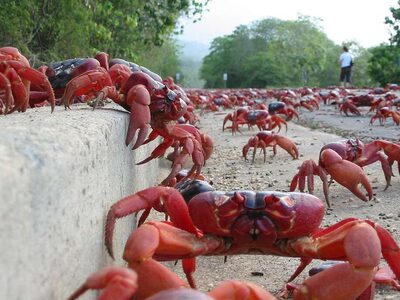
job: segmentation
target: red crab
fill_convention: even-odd
[[[253,149],[252,163],[254,163],[255,155],[258,148],[262,149],[264,156],[264,163],[266,160],[266,147],[273,147],[273,154],[276,155],[276,146],[279,146],[285,150],[291,155],[293,159],[298,159],[299,153],[297,147],[293,142],[293,141],[288,138],[275,133],[270,131],[261,131],[254,136],[250,138],[245,146],[243,147],[242,152],[243,157],[247,160],[247,154],[250,148],[254,148]]]
[[[278,131],[280,131],[282,124],[286,126],[287,131],[287,122],[278,115],[273,115],[271,116],[267,110],[258,110],[252,109],[248,107],[241,107],[233,112],[226,115],[223,122],[223,131],[225,130],[225,126],[228,121],[232,121],[231,129],[233,134],[237,132],[241,132],[238,126],[246,124],[250,127],[255,125],[260,130],[271,130],[277,127],[279,128]]]
[[[87,100],[95,97],[99,95],[99,93],[103,93],[102,101],[106,96],[118,103],[120,100],[120,95],[117,93],[120,88],[128,79],[133,72],[126,66],[121,64],[115,64],[107,70],[106,68],[98,66],[72,78],[67,84],[65,88],[62,100],[66,108],[70,108],[70,105],[74,103],[76,98],[80,96],[85,96]]]
[[[294,108],[299,108],[303,107],[309,111],[314,111],[314,109],[319,109],[319,100],[318,96],[307,95],[300,98],[297,103],[294,104]]]
[[[320,96],[322,100],[325,105],[329,105],[332,102],[337,101],[340,97],[339,91],[335,89],[336,90],[332,90],[324,91],[319,92],[319,96]]]
[[[330,207],[329,199],[327,174],[331,176],[331,178],[348,189],[355,195],[363,201],[367,201],[371,199],[373,195],[372,187],[362,168],[375,162],[380,161],[385,176],[386,182],[385,190],[389,187],[391,180],[392,173],[390,161],[399,160],[395,155],[390,153],[389,149],[395,146],[393,143],[382,140],[377,140],[367,144],[362,143],[359,139],[349,139],[331,143],[322,147],[320,152],[318,165],[312,160],[308,160],[302,163],[297,174],[293,178],[290,187],[290,191],[294,191],[298,184],[300,192],[304,192],[306,177],[308,181],[308,191],[313,194],[314,186],[313,175],[319,175],[323,183],[323,188],[326,201],[328,206]],[[360,185],[364,186],[368,194],[368,198],[360,189]],[[387,159],[383,153],[390,155]]]
[[[168,275],[168,281],[152,280],[145,278],[138,277],[136,272],[130,269],[121,267],[107,267],[90,275],[82,286],[77,289],[67,300],[72,300],[76,299],[90,289],[97,290],[103,290],[97,299],[102,300],[111,300],[115,299],[122,300],[131,300],[135,295],[134,299],[138,299],[137,291],[145,290],[145,293],[151,295],[147,300],[183,299],[202,300],[224,300],[229,299],[252,300],[277,300],[269,292],[256,285],[249,282],[242,282],[234,280],[226,281],[219,284],[209,292],[205,294],[193,289],[189,288],[187,284],[175,274],[169,271],[168,274],[161,275]],[[155,273],[150,277],[154,279],[158,274]]]
[[[140,164],[162,155],[171,146],[182,149],[179,155],[176,155],[171,172],[163,182],[167,186],[180,169],[188,156],[192,156],[194,165],[188,175],[195,173],[199,175],[206,159],[212,154],[212,141],[208,136],[200,133],[194,126],[186,124],[177,124],[177,120],[187,112],[187,104],[180,93],[176,92],[163,83],[152,78],[149,74],[139,71],[132,72],[127,79],[122,80],[122,85],[119,90],[113,83],[110,73],[118,64],[111,66],[109,73],[104,69],[100,68],[86,72],[72,80],[68,83],[64,97],[68,107],[69,100],[80,94],[92,93],[98,95],[95,102],[100,102],[108,97],[131,113],[126,142],[127,147],[135,139],[136,131],[138,133],[132,149],[135,149],[159,136],[164,137],[164,142],[155,149],[149,158],[143,160]],[[146,141],[151,126],[152,131]],[[127,73],[118,75],[123,78]]]
[[[350,112],[351,113],[358,116],[361,116],[361,113],[353,101],[349,98],[345,97],[342,101],[338,102],[339,111],[340,113],[344,113],[348,117]]]
[[[287,193],[268,191],[259,192],[247,191],[226,192],[214,191],[200,193],[196,195],[186,204],[179,191],[173,188],[159,186],[142,190],[115,203],[108,212],[106,226],[106,247],[113,257],[112,244],[114,227],[117,219],[144,210],[160,207],[167,211],[172,222],[147,222],[136,229],[130,236],[125,247],[123,256],[129,267],[137,272],[139,277],[151,278],[153,274],[158,274],[158,281],[170,280],[170,276],[163,270],[167,269],[156,261],[171,261],[182,259],[184,272],[190,285],[196,287],[193,276],[196,256],[251,254],[274,255],[301,258],[301,263],[289,280],[295,279],[313,259],[334,260],[346,262],[313,276],[305,281],[295,293],[294,299],[317,299],[332,300],[357,297],[370,285],[377,271],[382,254],[398,280],[400,276],[400,248],[388,231],[374,222],[350,218],[323,229],[320,225],[324,215],[324,206],[322,201],[313,195],[302,193]],[[141,298],[148,296],[145,291],[137,291]]]
[[[17,111],[25,112],[29,105],[31,89],[34,86],[44,92],[47,99],[51,105],[51,111],[53,112],[55,104],[55,96],[51,85],[47,77],[44,73],[30,67],[29,61],[14,47],[2,47],[0,50],[0,91],[4,89],[4,94],[0,93],[0,97],[4,105],[4,113],[10,113]]]
[[[343,112],[347,117],[349,112],[355,115],[360,116],[361,116],[361,111],[357,108],[365,106],[370,107],[374,104],[375,99],[373,95],[367,94],[363,94],[361,95],[349,95],[345,97],[344,98],[339,104],[339,109],[341,114]]]
[[[268,112],[272,115],[281,114],[285,115],[287,121],[289,121],[293,119],[294,116],[297,120],[299,120],[299,116],[298,112],[294,109],[292,105],[283,102],[277,101],[275,101],[268,104]]]
[[[377,113],[371,117],[370,122],[370,124],[373,124],[376,119],[380,119],[379,120],[380,125],[384,125],[386,121],[387,118],[392,118],[394,122],[396,125],[400,125],[400,112],[399,112],[396,110],[392,110],[388,107],[383,107],[379,109],[378,109]]]
[[[39,68],[44,73],[47,75],[53,87],[55,94],[57,98],[61,98],[65,91],[67,84],[73,79],[88,71],[95,70],[101,67],[107,71],[111,70],[110,69],[108,59],[108,54],[103,52],[98,52],[94,58],[77,58],[60,61],[51,63],[48,65],[44,65]],[[81,102],[87,100],[80,97],[79,100]],[[83,95],[76,95],[78,97]]]
[[[226,109],[233,108],[234,104],[228,96],[228,95],[221,93],[216,95],[210,100],[218,107],[222,107]]]

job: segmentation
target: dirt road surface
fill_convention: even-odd
[[[301,111],[299,121],[289,121],[287,131],[278,133],[293,140],[299,149],[300,155],[299,160],[293,160],[286,151],[278,147],[276,156],[272,158],[272,151],[268,150],[267,160],[264,164],[262,154],[257,153],[254,164],[242,158],[242,148],[251,136],[258,132],[256,128],[249,130],[243,126],[242,134],[233,135],[229,130],[222,131],[223,119],[229,110],[202,114],[199,127],[201,131],[210,135],[215,143],[215,151],[202,171],[214,185],[217,190],[229,191],[244,189],[259,191],[263,190],[288,191],[290,182],[302,162],[308,159],[318,160],[319,149],[327,143],[346,138],[358,137],[365,142],[380,138],[395,141],[400,141],[400,127],[389,120],[383,127],[377,122],[369,126],[370,115],[366,115],[368,108],[362,108],[363,117],[348,117],[340,115],[334,106],[322,105],[320,109],[313,112]],[[353,217],[375,221],[390,231],[400,244],[400,208],[399,203],[400,177],[395,163],[392,185],[384,192],[385,179],[379,162],[365,167],[364,169],[373,187],[374,197],[370,202],[363,202],[342,186],[334,182],[330,188],[331,209],[327,209],[321,226],[329,226],[345,218]],[[299,264],[299,259],[264,255],[238,255],[229,257],[224,264],[224,257],[198,257],[195,278],[199,289],[205,292],[213,288],[221,281],[233,279],[253,282],[276,294]],[[378,286],[375,299],[400,299],[400,293],[384,286]],[[319,178],[315,178],[315,195],[324,200],[322,186]],[[170,268],[183,277],[180,264],[166,263]],[[301,283],[308,275],[309,266],[294,282]],[[315,260],[310,266],[319,265],[323,261]]]

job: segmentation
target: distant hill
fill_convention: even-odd
[[[178,42],[181,46],[181,57],[180,57],[182,73],[182,81],[180,84],[184,87],[197,88],[201,88],[204,84],[204,80],[200,79],[200,74],[199,74],[202,63],[202,59],[208,54],[208,50],[209,46],[205,44],[197,42],[192,41],[188,41],[178,40]]]
[[[209,45],[205,44],[199,42],[182,40],[178,40],[178,42],[182,47],[181,52],[182,50],[182,56],[185,58],[190,58],[195,60],[200,61],[208,54],[209,50]]]

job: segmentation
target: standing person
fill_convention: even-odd
[[[347,46],[343,46],[343,53],[340,55],[339,59],[339,63],[341,67],[340,77],[341,87],[349,87],[351,83],[351,77],[352,61],[352,57],[348,51],[349,51],[348,47]]]

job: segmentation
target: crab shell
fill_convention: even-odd
[[[195,225],[205,233],[225,237],[232,237],[234,241],[247,242],[251,243],[260,240],[265,245],[271,245],[279,239],[287,239],[306,236],[314,232],[318,229],[324,215],[324,206],[322,201],[318,198],[312,195],[301,193],[287,193],[271,191],[256,192],[247,190],[233,192],[226,192],[214,191],[201,193],[190,200],[189,205],[189,211]]]

